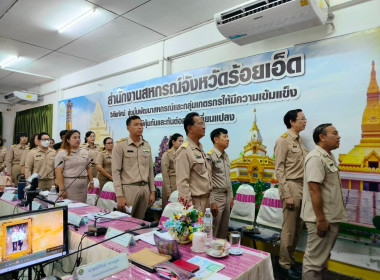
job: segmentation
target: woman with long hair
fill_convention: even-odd
[[[175,154],[177,149],[182,145],[183,141],[183,135],[176,133],[170,137],[168,142],[169,148],[163,155],[161,161],[161,170],[163,179],[162,196],[162,209],[164,209],[171,194],[171,193],[177,189],[176,184],[175,158]]]
[[[113,180],[112,177],[112,152],[114,145],[113,139],[110,137],[106,137],[103,141],[104,146],[104,150],[98,154],[98,156],[96,160],[96,164],[98,172],[97,177],[99,179],[99,183],[100,193],[102,189],[105,183],[106,183]]]
[[[96,136],[94,132],[92,131],[88,131],[85,135],[84,142],[81,146],[81,148],[88,150],[90,160],[91,159],[93,159],[93,161],[90,166],[91,166],[92,172],[93,177],[97,177],[98,170],[97,169],[96,165],[96,161],[99,151],[100,153],[100,148],[98,144],[95,144]]]
[[[58,186],[60,191],[59,193],[60,197],[82,202],[86,203],[87,195],[87,183],[89,179],[89,187],[91,191],[94,187],[93,182],[93,178],[91,168],[89,165],[90,159],[91,159],[87,150],[80,148],[80,132],[76,130],[69,130],[64,137],[61,151],[60,149],[55,158],[55,166],[59,166],[55,169],[56,177],[56,183]]]
[[[22,132],[20,132],[17,137],[17,144],[12,145],[9,150],[6,156],[6,164],[8,176],[10,176],[13,183],[17,185],[18,183],[17,177],[21,172],[20,160],[23,153],[27,146],[28,137],[26,133]]]

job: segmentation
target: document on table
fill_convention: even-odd
[[[80,202],[78,203],[72,203],[68,205],[69,210],[70,209],[73,208],[77,208],[82,207],[89,206],[89,205],[85,203]]]
[[[199,266],[201,268],[200,269],[194,273],[198,280],[206,279],[224,279],[222,278],[216,278],[215,274],[219,271],[225,267],[223,264],[213,261],[203,257],[197,256],[196,256],[187,261],[189,262]]]
[[[169,232],[164,232],[152,231],[147,233],[141,234],[135,237],[136,240],[141,240],[152,245],[155,245],[154,238],[153,234],[154,235],[155,234],[164,239],[168,240],[172,240],[174,239],[170,236]]]

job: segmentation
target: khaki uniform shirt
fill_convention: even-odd
[[[88,151],[86,149],[78,148],[77,152],[72,150],[69,156],[66,149],[59,150],[55,157],[55,167],[62,161],[64,162],[57,168],[63,168],[63,178],[73,178],[85,176],[85,178],[88,174],[86,169],[90,159]]]
[[[84,143],[79,146],[83,149],[84,149],[88,150],[89,158],[89,159],[93,159],[94,162],[90,165],[94,165],[98,163],[96,161],[99,151],[100,153],[100,148],[98,144],[94,144],[94,147],[92,148],[91,149],[89,143]]]
[[[96,162],[97,165],[101,165],[105,171],[111,175],[112,177],[112,154],[109,153],[105,150],[101,152],[97,155]],[[99,172],[98,171],[97,177],[100,179],[109,179],[103,175]]]
[[[20,162],[20,166],[25,166],[25,162],[28,154],[30,152],[28,151],[32,151],[28,148],[24,150],[21,156]],[[34,150],[37,148],[32,148],[32,150]]]
[[[26,149],[28,149],[26,145],[23,147],[19,144],[15,145],[13,145],[11,146],[9,151],[7,154],[5,159],[6,163],[7,170],[8,176],[11,176],[11,166],[14,164],[20,164],[21,157],[23,153]]]
[[[45,152],[39,147],[30,151],[27,156],[25,163],[25,174],[26,178],[30,177],[34,173],[38,173],[41,178],[50,179],[54,179],[55,177],[54,168],[56,151],[50,148]]]
[[[233,198],[232,191],[232,185],[230,175],[230,161],[226,152],[222,153],[215,147],[209,151],[206,156],[211,166],[212,170],[212,190],[214,191],[221,192],[225,191],[228,198]],[[210,203],[214,203],[213,192],[211,192],[210,199]]]
[[[211,167],[206,158],[202,144],[197,145],[193,140],[188,137],[186,140],[176,152],[176,180],[179,196],[192,203],[192,196],[198,196],[209,195],[211,191]]]
[[[0,167],[3,167],[1,166],[5,167],[5,159],[7,152],[7,150],[5,146],[1,146],[3,147],[0,147]]]
[[[163,188],[165,188],[167,194],[171,194],[173,188],[174,190],[176,186],[171,186],[171,182],[175,182],[176,180],[175,161],[175,157],[176,151],[173,149],[168,149],[163,155],[161,161],[161,170],[163,178]]]
[[[122,185],[128,185],[144,181],[148,183],[150,192],[155,192],[153,166],[153,162],[152,158],[151,147],[148,142],[141,137],[137,147],[129,136],[128,137],[118,141],[113,150],[112,157],[112,175],[116,196],[123,196]]]
[[[304,172],[304,160],[307,154],[307,150],[304,146],[303,142],[300,136],[298,136],[290,129],[288,129],[287,133],[285,133],[276,141],[274,149],[275,157],[275,168],[276,176],[279,182],[279,192],[281,200],[291,197],[291,194],[286,182],[288,180],[299,180],[303,178]]]
[[[330,223],[344,222],[347,221],[347,215],[343,199],[341,180],[338,168],[333,154],[329,153],[317,145],[307,156],[305,160],[305,175],[303,197],[301,211],[301,218],[306,222],[316,222],[316,217],[311,200],[308,184],[308,182],[320,183],[321,194],[323,203],[323,210],[326,220]]]

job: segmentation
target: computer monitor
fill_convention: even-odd
[[[51,208],[0,217],[0,274],[22,269],[56,259],[60,258],[68,253],[68,227],[67,218],[68,220],[67,206],[61,207]]]

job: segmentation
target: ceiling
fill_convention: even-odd
[[[14,55],[19,57],[18,61],[10,64],[6,70],[0,67],[0,94],[8,93],[14,90],[24,90],[52,80],[46,77],[41,77],[10,71],[15,70],[56,78],[105,61],[153,43],[208,21],[212,19],[215,13],[247,1],[248,0],[31,0],[0,0],[0,65]],[[87,11],[96,8],[96,12],[66,31],[59,34],[58,30]]]

